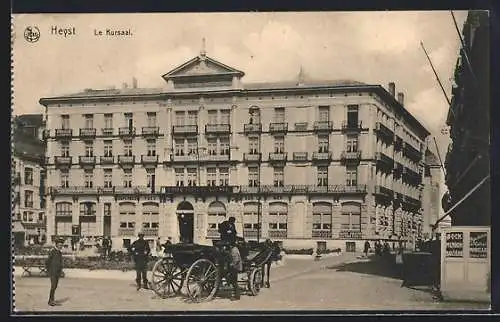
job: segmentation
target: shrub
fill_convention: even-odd
[[[287,254],[304,255],[312,255],[314,250],[312,249],[314,248],[310,248],[308,249],[284,249],[286,255]]]
[[[318,251],[318,255],[325,254],[336,253],[340,253],[342,252],[340,248],[335,248],[337,249],[327,249],[322,251]]]

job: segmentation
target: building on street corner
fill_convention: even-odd
[[[114,248],[127,247],[141,229],[151,242],[159,237],[205,244],[218,237],[217,226],[228,216],[236,216],[238,232],[246,239],[269,239],[281,241],[286,248],[341,248],[348,251],[361,251],[365,240],[404,241],[409,248],[423,232],[427,204],[422,203],[422,188],[433,171],[425,173],[428,131],[404,107],[404,93],[396,93],[394,83],[390,83],[387,90],[379,85],[369,85],[354,81],[312,81],[301,71],[295,81],[280,83],[243,83],[244,73],[209,57],[202,51],[198,56],[162,76],[165,81],[164,89],[138,88],[135,78],[132,85],[118,89],[100,90],[90,89],[71,95],[39,99],[47,111],[47,170],[48,176],[47,231],[50,238],[80,236],[111,236]]]
[[[12,225],[12,233],[15,246],[25,246],[29,244],[43,244],[46,240],[45,195],[45,174],[44,165],[45,145],[42,139],[43,125],[43,114],[28,114],[24,115],[15,116],[12,123],[13,129],[13,134],[12,138],[13,146],[11,163]]]

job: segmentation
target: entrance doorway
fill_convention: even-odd
[[[191,244],[194,240],[194,209],[192,205],[186,201],[182,201],[178,206],[176,211],[179,225],[180,243],[187,243]]]

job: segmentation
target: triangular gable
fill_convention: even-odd
[[[167,79],[181,77],[215,75],[225,75],[232,74],[241,77],[245,74],[243,72],[235,69],[219,62],[211,58],[206,56],[202,57],[199,56],[192,59],[178,67],[163,75],[162,78]]]

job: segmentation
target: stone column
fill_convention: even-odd
[[[72,208],[72,225],[79,225],[79,201],[74,201],[73,199]]]
[[[97,202],[96,207],[96,232],[97,236],[102,236],[104,231],[103,224],[104,226],[104,210],[102,198],[101,200]]]
[[[333,202],[332,207],[332,238],[334,239],[338,238],[340,233],[341,227],[341,223],[342,207],[340,202]]]
[[[307,202],[305,203],[306,207],[305,218],[304,233],[302,237],[307,238],[312,238],[312,223],[313,207],[311,202]]]
[[[269,213],[269,201],[262,202],[261,212],[260,217],[261,226],[260,235],[260,239],[263,240],[267,238],[268,238]]]

